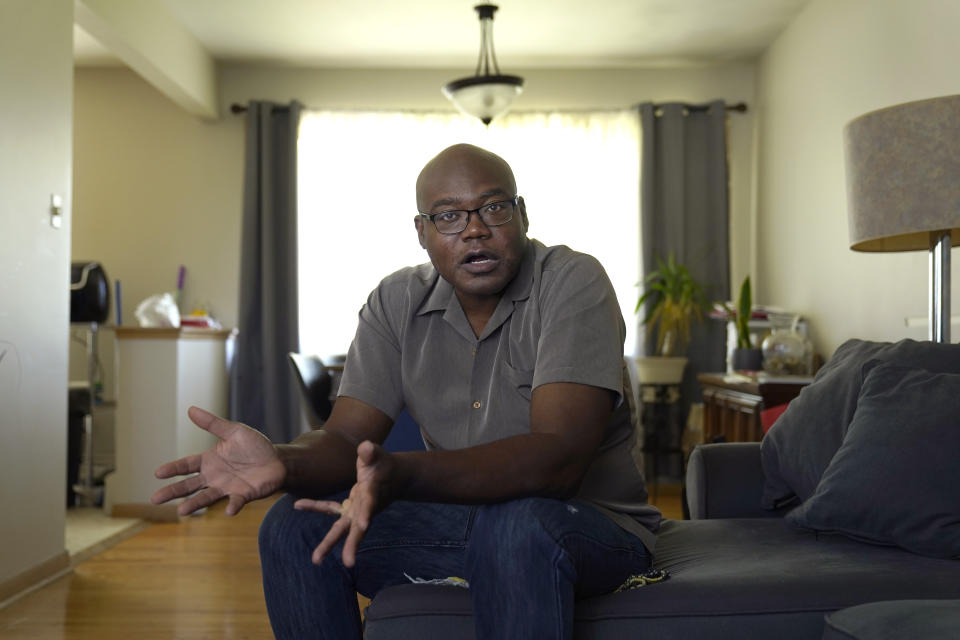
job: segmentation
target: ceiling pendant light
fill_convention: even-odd
[[[453,80],[442,88],[442,92],[464,114],[479,118],[485,125],[489,125],[494,118],[506,112],[523,89],[523,78],[511,75],[501,75],[495,56],[492,31],[494,13],[499,8],[495,5],[483,4],[474,7],[478,14],[481,26],[481,46],[475,76]]]

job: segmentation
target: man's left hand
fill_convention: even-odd
[[[299,510],[312,511],[340,516],[314,551],[312,555],[312,562],[318,565],[340,539],[346,536],[341,559],[345,567],[354,567],[357,548],[363,538],[374,515],[392,502],[389,489],[395,464],[391,454],[372,442],[364,441],[357,447],[357,480],[346,499],[341,504],[333,501],[302,499],[296,501],[293,507]]]

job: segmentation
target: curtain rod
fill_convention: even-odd
[[[233,103],[230,107],[231,114],[240,114],[248,112],[248,106],[237,103]],[[274,110],[287,110],[289,107],[286,105],[280,105],[278,104],[273,107]]]
[[[733,104],[725,104],[725,110],[741,113],[745,113],[749,110],[747,104],[743,102]],[[593,112],[618,111],[621,109],[599,108],[597,109],[558,109],[558,111],[565,112]],[[247,106],[237,103],[233,103],[230,107],[231,114],[238,114],[247,113]],[[694,111],[706,111],[711,105],[703,105],[683,104],[688,109]],[[408,112],[414,112],[433,113],[433,110],[406,110],[402,109],[399,111]],[[366,109],[358,110],[350,109],[344,111],[376,111],[382,109]],[[287,107],[283,105],[278,105],[274,108],[281,109],[286,109]],[[525,113],[530,111],[520,110],[514,110],[515,113]],[[635,108],[640,105],[636,105],[632,108]],[[658,104],[655,106],[662,106]]]
[[[747,104],[743,102],[741,102],[734,104],[725,104],[724,106],[727,112],[732,111],[740,113],[746,113],[748,110]],[[713,105],[709,104],[699,104],[679,103],[690,111],[706,111]],[[660,107],[667,103],[654,103],[654,107]]]

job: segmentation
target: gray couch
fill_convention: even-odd
[[[687,476],[691,520],[663,522],[653,565],[670,573],[668,580],[625,592],[580,601],[576,610],[576,639],[649,639],[654,640],[728,638],[820,639],[825,631],[824,615],[863,603],[909,599],[960,599],[960,565],[954,560],[925,557],[893,547],[867,544],[843,537],[798,530],[787,525],[783,518],[758,506],[763,483],[759,443],[731,443],[699,446],[691,456]],[[370,640],[413,638],[473,638],[472,611],[468,593],[462,588],[427,585],[405,585],[381,591],[366,610],[366,637]],[[960,604],[953,606],[956,628],[960,630]]]
[[[688,463],[686,485],[690,520],[663,522],[652,563],[670,574],[669,579],[636,589],[579,601],[575,614],[576,639],[713,639],[960,638],[960,407],[960,345],[933,345],[908,341],[894,344],[852,341],[842,346],[761,443],[724,443],[696,447]],[[366,637],[371,640],[425,637],[474,638],[470,597],[464,588],[430,585],[405,585],[382,590],[366,610]]]

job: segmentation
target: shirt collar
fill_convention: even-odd
[[[423,315],[432,312],[445,310],[452,302],[456,301],[453,288],[446,280],[441,277],[434,267],[433,271],[434,279],[433,287],[430,292],[424,300],[417,312],[417,315]]]
[[[507,286],[502,297],[498,310],[505,300],[512,301],[518,301],[528,298],[532,289],[534,266],[538,248],[543,246],[540,242],[534,239],[529,239],[520,267],[516,275]],[[435,281],[432,289],[418,310],[416,315],[424,315],[431,312],[459,309],[460,305],[452,285],[440,276],[434,268]],[[494,315],[499,315],[496,311]]]
[[[532,238],[528,240],[523,259],[516,275],[513,280],[509,283],[502,298],[514,301],[518,301],[528,298],[532,289],[533,282],[534,266],[538,248],[544,246],[538,241]]]

